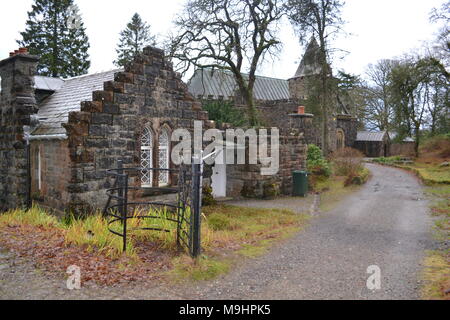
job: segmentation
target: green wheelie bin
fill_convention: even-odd
[[[308,193],[308,172],[304,171],[294,171],[293,174],[293,196],[297,196],[306,197]]]

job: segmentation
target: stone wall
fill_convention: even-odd
[[[351,116],[341,115],[340,114],[337,118],[337,128],[339,128],[343,130],[345,135],[345,146],[347,147],[354,148],[357,137],[358,126],[357,119]]]
[[[32,183],[31,187],[33,200],[43,206],[60,213],[65,211],[65,205],[70,202],[70,196],[68,187],[70,179],[70,161],[68,144],[68,140],[42,140],[31,142],[31,171]]]
[[[302,134],[294,130],[288,134],[280,135],[280,167],[278,173],[272,176],[265,176],[261,175],[261,171],[262,165],[227,165],[227,196],[237,198],[243,197],[246,198],[269,198],[279,194],[288,195],[292,195],[292,172],[296,170],[306,170],[306,145]]]
[[[107,169],[117,166],[117,160],[123,160],[125,167],[140,167],[140,143],[143,130],[147,126],[152,130],[156,145],[162,126],[171,131],[177,128],[193,129],[194,120],[208,120],[208,113],[201,110],[201,106],[189,93],[179,74],[174,72],[172,66],[164,57],[164,51],[149,46],[134,62],[126,67],[124,72],[116,73],[114,81],[104,83],[104,91],[93,92],[93,100],[82,103],[81,112],[70,113],[68,122],[65,126],[68,136],[68,145],[71,162],[69,191],[71,195],[69,208],[76,212],[80,212],[104,206],[107,200],[105,189],[112,187],[112,180],[107,177]],[[132,179],[132,185],[140,185],[140,175],[135,175]],[[153,154],[153,163],[157,165],[159,155],[155,147]],[[206,130],[209,122],[205,121]],[[170,180],[175,183],[173,175]]]
[[[415,156],[415,143],[413,142],[405,142],[397,143],[399,142],[395,143],[392,143],[390,146],[389,156],[400,156],[411,157]]]
[[[22,54],[17,54],[0,62],[1,91],[0,104],[0,211],[25,206],[27,197],[27,168],[26,145],[24,138],[24,126],[29,126],[31,121],[30,116],[37,113],[36,102],[34,96],[33,79],[36,69],[38,58],[24,53]]]

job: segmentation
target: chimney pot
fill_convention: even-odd
[[[299,106],[298,109],[298,114],[303,114],[301,115],[305,114],[305,107],[303,106]]]
[[[10,52],[9,55],[11,57],[12,57],[16,54],[14,52]]]
[[[23,54],[27,54],[28,53],[28,49],[24,47],[20,48],[19,49],[19,53]]]

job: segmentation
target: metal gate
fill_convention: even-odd
[[[120,160],[117,168],[107,170],[109,175],[116,179],[113,188],[107,190],[108,200],[103,212],[104,216],[109,218],[108,226],[111,233],[123,238],[123,251],[126,252],[129,233],[135,230],[143,230],[161,232],[171,232],[171,230],[156,228],[128,228],[128,222],[131,219],[164,219],[176,223],[177,227],[176,234],[177,245],[188,252],[193,257],[198,257],[201,252],[201,209],[202,205],[201,201],[202,189],[202,171],[203,165],[194,163],[192,166],[181,165],[180,169],[138,168],[125,168]],[[178,180],[177,187],[171,188],[154,188],[129,186],[130,174],[140,174],[145,170],[162,173],[171,173],[178,174]],[[172,204],[158,201],[140,201],[130,200],[130,191],[140,191],[138,190],[155,191],[165,190],[164,192],[177,194],[176,202]],[[164,217],[148,215],[136,215],[134,210],[138,207],[155,208],[165,208],[171,214]],[[113,230],[112,227],[120,223],[120,231]]]

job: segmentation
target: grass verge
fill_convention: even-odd
[[[294,234],[307,224],[309,215],[295,214],[287,210],[270,210],[250,208],[240,208],[222,205],[204,207],[202,226],[202,240],[203,256],[195,261],[178,251],[176,245],[176,223],[161,218],[167,217],[175,218],[168,211],[135,212],[136,215],[148,215],[154,218],[145,220],[133,219],[129,220],[129,237],[126,254],[122,254],[122,239],[109,232],[107,220],[100,215],[94,215],[82,220],[70,219],[62,222],[38,207],[33,207],[30,211],[15,210],[0,216],[0,238],[4,246],[34,260],[37,264],[46,266],[49,270],[64,274],[69,265],[79,265],[83,271],[83,281],[94,281],[100,284],[110,284],[125,281],[145,280],[144,274],[151,275],[151,279],[161,276],[175,279],[208,280],[227,272],[239,258],[246,257],[252,258],[260,255],[277,242]],[[164,229],[170,232],[163,232],[132,230],[139,227]],[[119,232],[120,225],[112,226]]]
[[[423,276],[425,284],[422,290],[423,299],[444,300],[450,300],[450,251],[445,244],[449,242],[450,238],[450,185],[435,185],[426,189],[427,194],[431,197],[432,201],[431,208],[432,214],[435,219],[435,238],[443,243],[443,249],[430,252],[428,252],[424,264]]]
[[[438,163],[424,159],[420,159],[412,163],[405,163],[401,157],[391,157],[387,158],[380,158],[372,159],[373,162],[380,164],[392,166],[408,170],[414,173],[427,185],[431,186],[437,184],[443,184],[450,185],[450,168],[445,166],[440,166]]]

